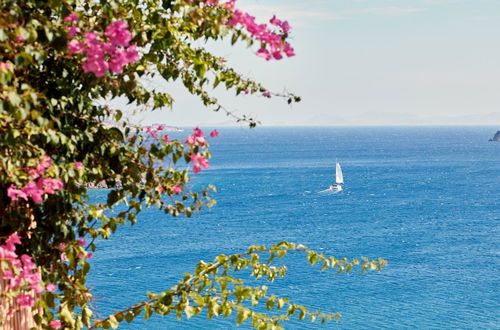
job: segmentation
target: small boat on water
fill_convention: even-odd
[[[491,141],[500,142],[500,131],[496,131],[498,132],[494,135],[495,136],[488,141]]]
[[[339,192],[342,190],[342,184],[344,183],[342,171],[341,167],[339,162],[337,160],[336,165],[336,170],[335,179],[335,183],[330,186],[329,189],[330,191],[334,191]]]

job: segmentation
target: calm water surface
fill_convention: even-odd
[[[212,260],[216,255],[242,252],[251,244],[272,244],[284,240],[300,243],[337,257],[384,257],[390,265],[379,273],[340,275],[309,266],[303,256],[293,255],[283,261],[289,266],[289,276],[269,285],[271,293],[294,297],[294,301],[323,311],[342,312],[341,322],[323,325],[293,320],[285,325],[289,329],[318,328],[363,329],[373,328],[468,329],[500,329],[500,225],[500,143],[488,142],[497,127],[475,127],[373,128],[296,128],[220,129],[220,137],[212,141],[211,169],[197,176],[196,185],[215,184],[218,190],[216,207],[190,219],[169,217],[155,210],[145,210],[136,226],[125,227],[109,240],[101,243],[92,261],[93,273],[89,281],[96,299],[94,304],[99,314],[106,316],[111,312],[146,299],[145,291],[159,292],[171,287],[200,260]],[[154,317],[144,324],[141,318],[130,325],[124,324],[123,329],[218,329],[237,328],[233,318],[207,321],[205,315],[178,323],[173,316],[163,317]],[[344,191],[337,194],[319,194],[333,181],[336,158],[342,163],[345,182]],[[105,198],[105,191],[94,191],[93,198]],[[250,328],[248,322],[239,328]]]

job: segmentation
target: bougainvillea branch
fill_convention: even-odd
[[[320,319],[322,323],[332,319],[339,320],[341,313],[324,313],[320,311],[312,312],[306,307],[301,305],[292,303],[290,299],[269,295],[267,286],[256,286],[252,287],[244,286],[244,281],[237,279],[230,274],[251,268],[251,274],[255,279],[264,278],[271,282],[280,277],[284,277],[287,271],[286,267],[280,267],[272,266],[275,256],[280,259],[291,252],[303,253],[311,265],[322,264],[321,270],[334,269],[338,274],[351,272],[354,267],[360,267],[362,272],[369,270],[380,270],[388,263],[384,260],[353,259],[349,261],[345,258],[340,259],[319,253],[304,246],[286,242],[282,242],[271,247],[261,246],[252,246],[245,253],[228,256],[222,255],[216,257],[213,263],[200,262],[194,273],[186,276],[183,281],[171,289],[159,294],[149,294],[149,299],[114,313],[108,317],[95,322],[89,329],[115,327],[124,320],[129,323],[137,316],[144,312],[146,318],[154,312],[163,315],[180,310],[176,317],[181,318],[182,314],[189,318],[200,313],[206,308],[209,317],[218,316],[228,317],[233,313],[238,314],[237,319],[238,324],[250,319],[253,326],[259,329],[266,329],[270,327],[278,327],[295,314],[300,319],[308,318],[312,320]],[[253,307],[261,300],[265,300],[267,311],[282,312],[280,316],[270,316],[257,312],[252,308],[242,306],[240,302],[249,301]],[[265,263],[259,262],[264,255],[268,261]]]

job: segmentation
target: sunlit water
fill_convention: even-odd
[[[340,257],[384,257],[391,264],[380,273],[338,275],[333,272],[320,272],[318,267],[310,267],[303,256],[293,255],[283,261],[289,268],[288,276],[269,285],[272,293],[292,298],[295,302],[328,312],[342,312],[341,322],[323,325],[294,320],[285,324],[287,328],[330,328],[353,329],[382,328],[459,328],[463,329],[500,328],[500,234],[500,143],[487,142],[497,129],[493,127],[429,127],[425,128],[293,128],[221,129],[219,138],[212,140],[211,168],[196,177],[196,184],[215,184],[218,190],[216,207],[190,219],[170,217],[155,210],[144,211],[137,225],[123,227],[109,241],[101,242],[92,260],[93,275],[88,279],[96,300],[94,304],[99,314],[106,316],[111,312],[146,299],[145,291],[159,292],[171,287],[200,260],[211,261],[216,255],[243,252],[251,244],[272,244],[284,240],[305,244],[324,253]],[[235,328],[235,318],[210,320],[202,315],[179,323],[174,316],[154,317],[144,324],[141,317],[125,329]],[[339,193],[320,193],[332,183],[336,158],[342,165],[345,181],[344,190]],[[104,198],[106,191],[93,191],[93,198]],[[247,321],[241,328],[251,327]]]

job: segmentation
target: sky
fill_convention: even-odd
[[[234,97],[234,93],[220,88],[214,91],[221,104],[238,114],[246,114],[254,117],[266,126],[405,125],[495,125],[500,126],[500,0],[238,0],[238,6],[257,17],[258,21],[265,22],[275,14],[292,25],[291,41],[297,56],[279,61],[265,61],[255,55],[256,48],[247,49],[245,45],[230,47],[228,42],[206,45],[212,52],[227,59],[228,64],[246,76],[253,78],[276,92],[289,91],[301,96],[303,101],[290,107],[282,99],[253,96]],[[175,100],[173,110],[160,110],[135,118],[142,123],[162,123],[175,126],[225,126],[238,125],[228,117],[205,108],[196,98],[188,95],[179,84],[154,81],[155,87],[171,92]]]

